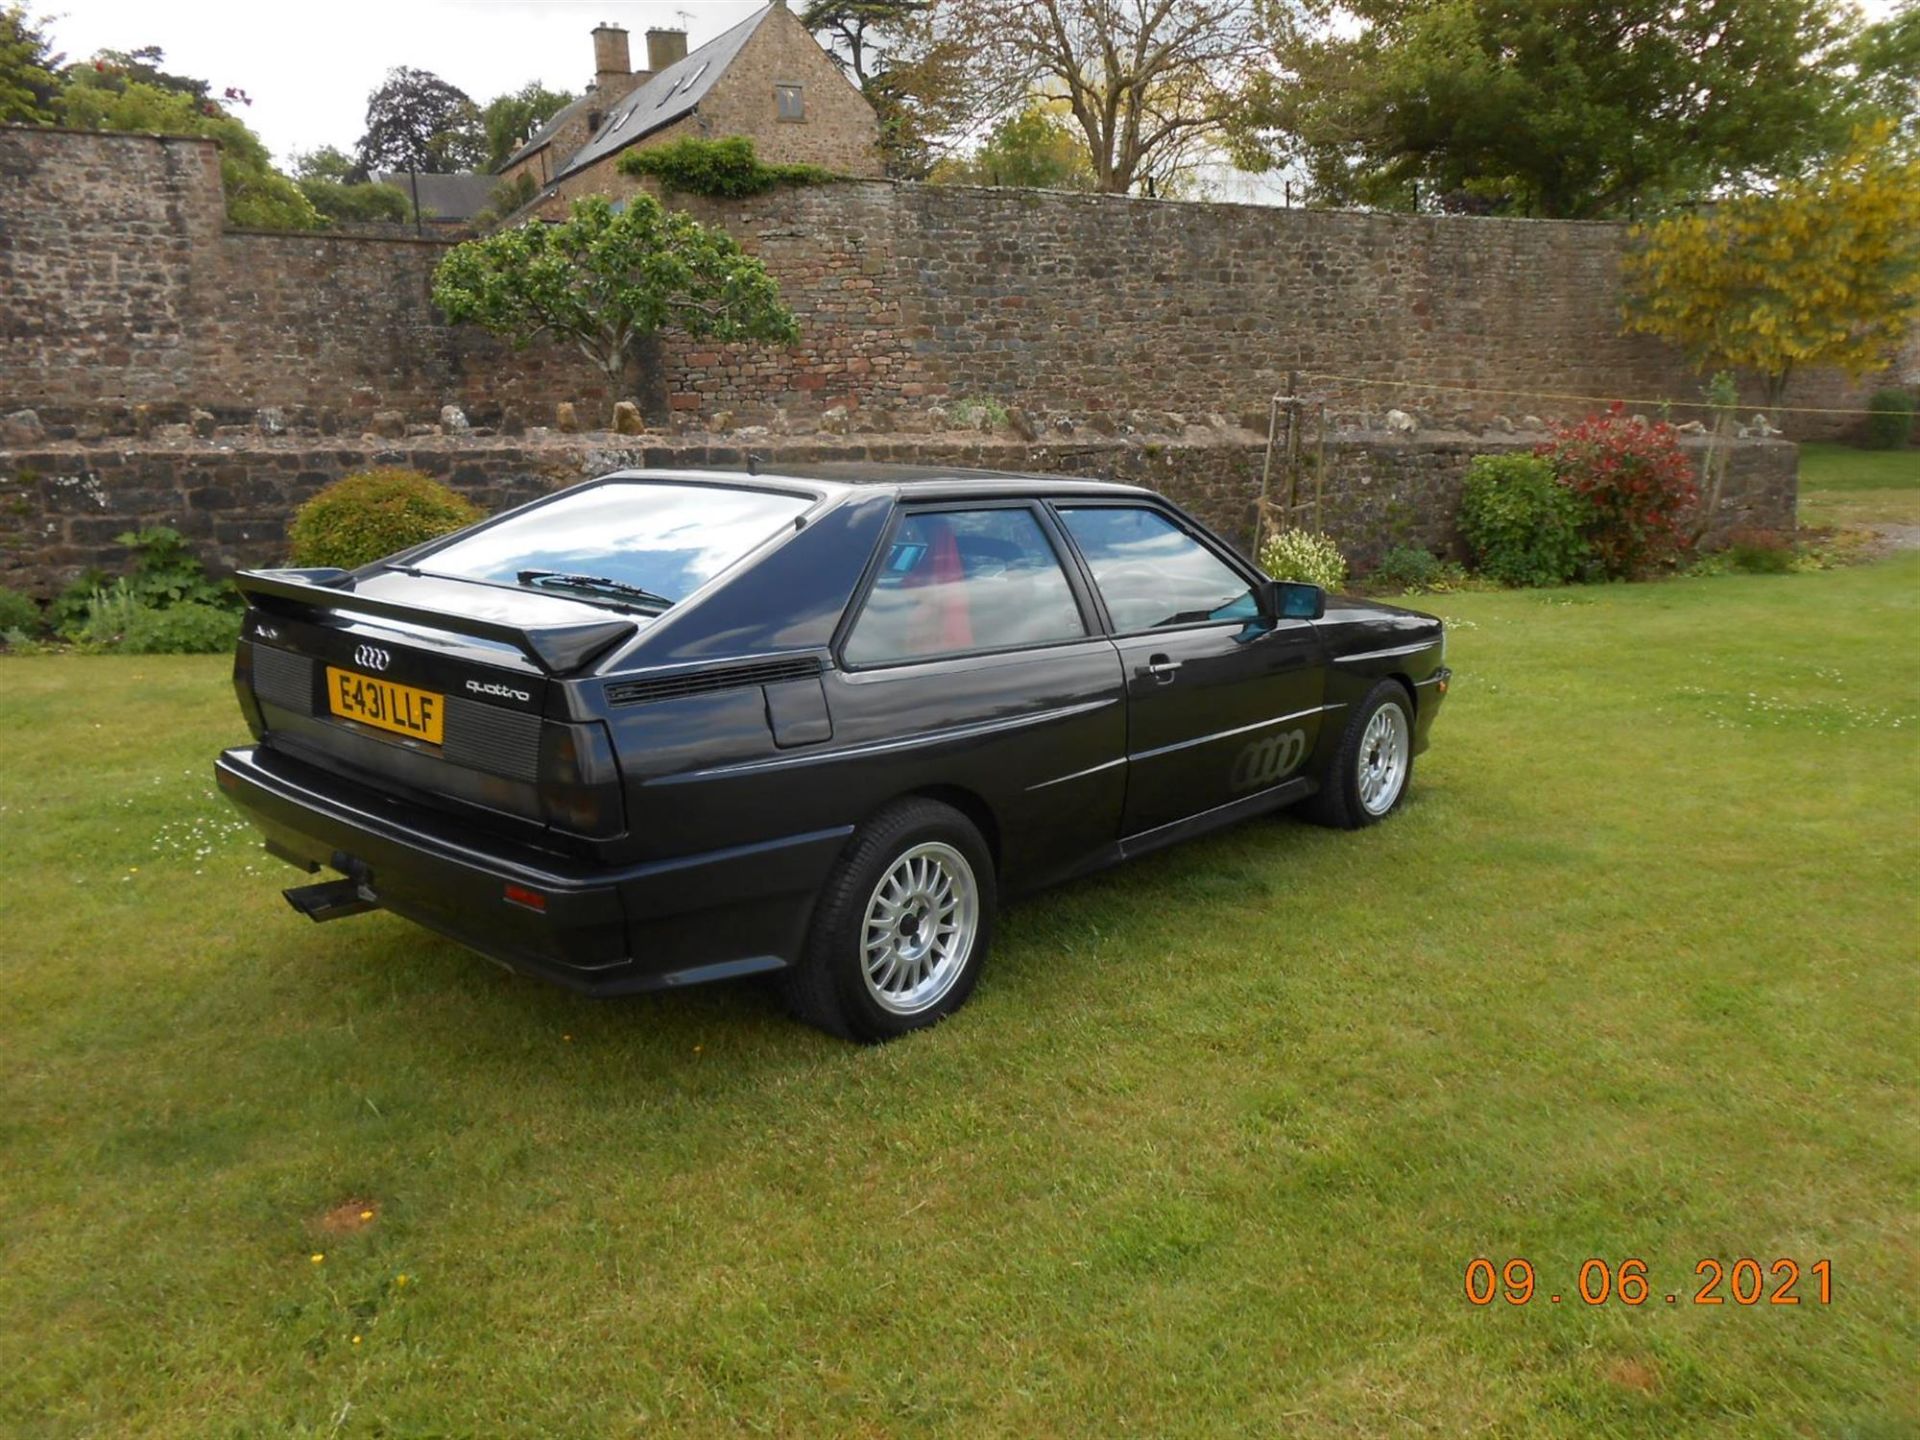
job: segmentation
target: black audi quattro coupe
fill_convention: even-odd
[[[517,969],[600,995],[772,972],[797,1016],[851,1039],[880,1040],[935,1022],[963,1004],[978,979],[1001,900],[1296,802],[1329,825],[1364,827],[1399,806],[1448,684],[1443,627],[1435,617],[1268,579],[1198,521],[1155,493],[1110,482],[864,466],[797,475],[671,471],[620,472],[570,488],[361,570],[262,570],[237,577],[248,603],[234,683],[255,742],[219,756],[217,780],[282,860],[340,876],[285,892],[294,908],[319,921],[385,907]]]

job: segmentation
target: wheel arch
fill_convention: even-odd
[[[996,876],[1000,873],[1003,855],[999,820],[993,808],[978,792],[956,784],[937,784],[919,788],[894,797],[890,804],[913,799],[926,799],[947,805],[963,814],[980,833],[987,846]]]

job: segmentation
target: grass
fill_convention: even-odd
[[[385,915],[312,927],[276,897],[294,873],[259,856],[210,790],[209,756],[241,730],[218,658],[0,660],[0,813],[8,862],[0,941],[0,1431],[18,1435],[598,1435],[656,1429],[787,1434],[1897,1436],[1920,1429],[1920,1063],[1915,904],[1920,554],[1857,569],[1621,587],[1443,597],[1459,679],[1403,814],[1359,835],[1257,822],[1041,898],[1013,912],[975,1003],[953,1024],[884,1049],[851,1049],[789,1024],[751,987],[595,1005],[516,978]],[[1699,1259],[1832,1260],[1833,1304],[1694,1306]],[[1468,1305],[1462,1275],[1473,1256],[1530,1258],[1541,1280],[1530,1304]],[[1655,1297],[1640,1309],[1574,1298],[1583,1260],[1645,1260]]]
[[[1857,529],[1877,522],[1920,526],[1920,450],[1866,450],[1834,444],[1807,444],[1800,447],[1800,511],[1803,524]]]

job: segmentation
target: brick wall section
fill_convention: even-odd
[[[680,201],[704,219],[724,223],[776,273],[814,348],[788,357],[669,343],[670,387],[743,415],[825,402],[888,407],[978,395],[1069,417],[1131,411],[1235,414],[1264,407],[1293,369],[1386,382],[1369,386],[1311,377],[1306,385],[1348,420],[1403,407],[1434,423],[1504,414],[1572,418],[1593,407],[1584,401],[1453,395],[1442,386],[1624,397],[1651,405],[1698,398],[1701,382],[1668,345],[1620,333],[1622,227],[1608,224],[1356,214],[958,187],[866,184],[780,191],[743,202]],[[1817,372],[1795,381],[1796,405],[1857,405],[1868,387]],[[1805,420],[1801,434],[1831,434],[1852,422]]]
[[[130,558],[113,537],[140,525],[171,525],[193,540],[206,562],[218,569],[284,563],[286,526],[296,505],[341,476],[378,464],[417,467],[494,511],[576,481],[623,467],[741,466],[739,446],[697,438],[640,442],[600,435],[463,442],[435,438],[396,448],[349,440],[325,445],[262,441],[246,446],[110,446],[67,444],[0,455],[0,585],[50,595],[87,565],[123,572]],[[1047,444],[947,435],[755,441],[765,471],[850,459],[1097,476],[1149,486],[1185,504],[1244,548],[1251,540],[1266,446],[1252,437],[1142,443],[1118,438]],[[1323,523],[1362,570],[1396,543],[1458,552],[1454,526],[1460,482],[1473,455],[1534,444],[1527,438],[1455,435],[1412,439],[1376,435],[1344,438],[1330,447]],[[1735,525],[1792,528],[1796,495],[1796,448],[1778,440],[1739,443],[1716,532]]]
[[[681,201],[764,257],[803,325],[792,351],[668,341],[661,379],[682,412],[750,421],[830,407],[920,413],[932,401],[979,395],[1078,423],[1144,411],[1177,434],[1171,415],[1260,412],[1292,368],[1387,380],[1384,388],[1311,380],[1346,421],[1401,406],[1434,424],[1495,413],[1574,416],[1586,402],[1451,396],[1443,384],[1675,401],[1697,396],[1699,381],[1667,346],[1619,334],[1621,228],[1609,225],[1334,213],[865,181],[776,191],[744,202]],[[427,300],[442,241],[225,233],[213,148],[205,142],[0,127],[0,413],[20,406],[121,416],[131,402],[234,410],[269,404],[348,418],[382,405],[428,420],[449,400],[482,419],[511,404],[538,421],[561,399],[603,403],[603,382],[583,359],[553,346],[516,353],[474,329],[446,327]],[[1795,381],[1796,404],[1855,403],[1867,387],[1816,374]],[[1800,435],[1834,433],[1851,421],[1797,424]]]
[[[112,424],[138,402],[181,416],[190,405],[230,413],[277,405],[316,418],[333,411],[340,427],[358,430],[375,408],[398,408],[428,419],[449,401],[490,416],[506,405],[534,406],[550,417],[554,396],[605,401],[606,382],[580,355],[550,345],[517,352],[475,328],[446,326],[429,304],[430,276],[447,243],[433,239],[225,231],[217,147],[203,140],[0,128],[0,411],[32,406],[47,415],[93,414]]]

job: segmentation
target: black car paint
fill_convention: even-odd
[[[234,683],[257,742],[220,756],[218,781],[284,859],[347,873],[362,897],[449,935],[501,962],[595,994],[642,990],[780,968],[800,955],[816,892],[859,823],[903,795],[940,797],[972,817],[994,853],[1003,896],[1015,896],[1310,794],[1310,776],[1336,745],[1345,712],[1382,679],[1397,679],[1413,698],[1415,752],[1425,749],[1446,679],[1440,621],[1414,611],[1338,596],[1318,620],[1217,621],[1114,636],[1092,579],[1048,507],[1051,501],[1151,503],[1217,551],[1253,585],[1264,577],[1189,515],[1147,491],[1101,482],[1003,476],[929,477],[880,484],[676,471],[606,477],[800,490],[816,500],[803,516],[660,617],[634,616],[631,633],[573,673],[551,674],[522,646],[298,603],[299,588],[265,585],[248,612]],[[843,665],[839,648],[898,516],[918,505],[1030,505],[1059,552],[1090,632],[1084,639],[867,668]],[[443,693],[463,707],[460,756],[330,718],[317,688],[301,696],[299,675],[342,664],[368,643],[391,653],[390,679]],[[344,581],[354,596],[403,607],[482,611],[500,626],[607,622],[607,608],[555,594],[432,577],[429,545]]]

